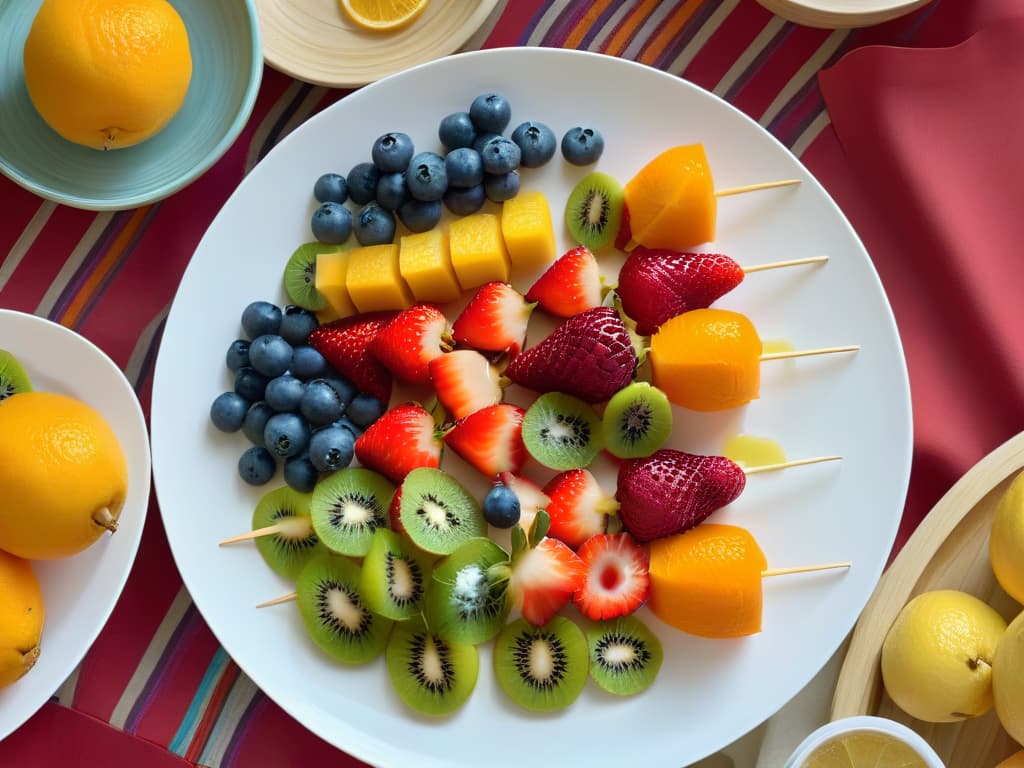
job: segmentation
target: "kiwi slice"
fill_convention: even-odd
[[[593,251],[601,250],[614,243],[622,222],[624,196],[622,186],[614,177],[602,172],[593,172],[581,179],[573,189],[568,198],[565,210],[565,219],[570,232],[575,241]]]
[[[302,244],[291,255],[284,269],[284,286],[291,303],[312,311],[319,311],[327,307],[327,299],[315,288],[316,264],[316,257],[322,253],[334,253],[342,251],[344,246],[313,241]]]
[[[422,467],[413,470],[404,478],[401,488],[400,520],[407,534],[413,542],[424,551],[444,555],[450,554],[461,544],[471,538],[486,536],[487,526],[478,503],[456,479],[444,471],[434,468]]]
[[[361,570],[356,563],[344,557],[323,552],[310,560],[299,574],[296,587],[298,607],[306,630],[316,645],[327,654],[346,664],[363,664],[377,657],[384,650],[393,621],[376,615],[367,606],[360,590]]]
[[[31,381],[21,365],[14,355],[0,348],[0,402],[16,394],[32,391]]]
[[[303,567],[311,558],[324,549],[313,528],[310,514],[311,494],[298,492],[286,485],[264,494],[255,508],[252,519],[252,530],[258,530],[272,526],[278,529],[275,533],[258,537],[254,540],[258,550],[269,567],[286,578],[295,579]]]
[[[388,527],[388,509],[395,489],[391,482],[377,472],[361,467],[346,467],[327,476],[317,484],[312,493],[311,514],[314,531],[326,547],[337,553],[353,556],[363,556],[368,552],[375,530]]]
[[[361,590],[368,607],[377,614],[393,620],[405,620],[419,612],[423,601],[430,575],[431,559],[415,548],[406,538],[387,528],[377,528],[373,535],[370,545],[362,564]]]
[[[499,634],[495,642],[494,665],[498,682],[509,698],[524,708],[537,711],[553,711],[570,705],[581,693],[588,677],[589,657],[586,639],[582,630],[568,618],[556,616],[542,627],[535,627],[522,618],[507,625]]]
[[[641,458],[649,456],[663,446],[672,433],[672,408],[665,393],[647,382],[638,381],[631,383],[612,396],[606,405],[602,419],[602,425],[604,444],[608,451],[619,458]]]
[[[438,632],[454,641],[475,644],[484,643],[494,638],[505,624],[510,608],[506,587],[508,581],[494,577],[492,566],[510,561],[509,554],[490,539],[481,537],[468,540],[440,562],[434,570],[432,579],[427,591],[425,606],[427,620]]]
[[[474,690],[479,670],[479,655],[475,645],[456,642],[429,629],[420,618],[396,625],[386,649],[386,663],[392,683],[400,699],[415,711],[430,715],[447,715],[462,706]]]
[[[555,470],[562,471],[589,466],[604,444],[601,420],[591,405],[575,397],[559,392],[549,392],[538,397],[526,411],[522,424],[522,438],[530,455],[541,464]]]
[[[656,635],[635,616],[625,616],[611,621],[594,623],[587,628],[586,635],[590,657],[590,675],[601,688],[615,695],[630,695],[645,690],[654,680],[661,667],[663,656],[662,646]]]

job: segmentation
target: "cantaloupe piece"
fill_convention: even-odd
[[[556,243],[552,218],[548,200],[542,192],[535,190],[521,192],[503,203],[501,217],[502,233],[512,267],[529,269],[545,266],[556,259]]]
[[[350,251],[346,275],[346,286],[349,296],[359,313],[386,310],[399,310],[407,308],[414,303],[412,294],[401,275],[399,268],[399,245],[395,243],[359,247]]]
[[[336,319],[348,317],[357,313],[356,306],[352,301],[348,291],[346,279],[350,251],[317,254],[314,285],[316,289],[328,303],[331,318]]]
[[[449,227],[449,243],[451,262],[461,287],[466,290],[494,281],[508,282],[510,271],[509,257],[498,216],[490,213],[475,213],[452,221]]]
[[[402,236],[400,240],[399,257],[399,268],[402,276],[417,301],[440,303],[448,303],[458,298],[462,291],[451,263],[447,233],[436,227],[428,231]]]

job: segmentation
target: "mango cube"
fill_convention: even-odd
[[[425,232],[407,235],[400,237],[399,260],[400,272],[416,300],[437,303],[445,303],[453,301],[459,297],[462,291],[451,263],[448,238],[447,234],[437,227]]]
[[[508,282],[510,270],[509,258],[502,233],[500,219],[496,215],[488,213],[476,213],[452,221],[449,228],[449,243],[451,262],[461,287],[468,290],[492,281]]]
[[[399,244],[391,243],[357,248],[349,252],[349,258],[346,275],[346,285],[349,296],[359,313],[387,310],[402,310],[414,304],[413,296],[401,276],[399,268]]]
[[[327,302],[332,319],[344,318],[356,314],[357,310],[349,295],[346,279],[350,251],[343,252],[331,252],[318,254],[316,261],[315,274],[315,288],[324,298]]]
[[[503,203],[501,220],[503,236],[512,266],[518,268],[534,268],[547,265],[556,258],[556,246],[554,229],[549,204],[543,193],[539,191],[523,191]]]

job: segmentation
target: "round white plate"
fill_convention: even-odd
[[[109,422],[123,447],[128,463],[129,489],[116,534],[104,536],[85,551],[66,559],[34,562],[33,566],[42,588],[46,613],[39,660],[24,677],[0,691],[0,740],[15,730],[51,697],[81,661],[110,616],[131,570],[143,531],[150,490],[150,458],[148,437],[144,416],[133,389],[120,370],[105,353],[88,340],[65,327],[33,315],[0,309],[0,347],[14,354],[23,365],[35,390],[59,392],[78,398],[96,409]]]
[[[868,255],[834,203],[795,158],[754,122],[713,96],[674,77],[619,59],[565,50],[522,48],[464,54],[424,65],[358,91],[298,128],[261,162],[228,200],[199,245],[170,312],[156,369],[152,414],[155,481],[172,550],[193,599],[228,652],[265,692],[316,734],[368,763],[384,766],[489,766],[622,764],[677,768],[712,753],[771,716],[819,670],[849,631],[879,578],[897,529],[910,473],[911,417],[905,364],[892,313]],[[761,399],[738,411],[703,416],[678,410],[674,445],[695,452],[720,452],[725,437],[738,432],[774,437],[795,458],[841,453],[845,460],[751,478],[742,497],[712,518],[752,529],[774,567],[852,560],[850,571],[775,578],[765,584],[765,628],[758,636],[732,641],[701,640],[666,627],[644,609],[640,615],[658,632],[665,647],[665,664],[652,688],[635,698],[613,699],[590,684],[573,707],[549,716],[530,715],[505,699],[491,672],[491,644],[481,647],[481,675],[472,699],[456,715],[440,720],[416,716],[399,703],[381,661],[357,669],[335,666],[305,636],[293,604],[255,611],[254,604],[292,589],[267,568],[252,546],[218,548],[217,541],[245,530],[262,489],[245,488],[234,469],[245,438],[217,433],[208,422],[209,403],[232,383],[224,366],[224,351],[240,332],[239,314],[252,299],[284,300],[280,275],[290,253],[309,236],[313,181],[326,170],[343,172],[368,157],[373,138],[388,130],[408,131],[420,149],[437,148],[436,127],[443,114],[466,108],[474,96],[490,89],[506,94],[513,107],[513,121],[546,121],[558,135],[583,121],[599,127],[607,143],[598,167],[624,181],[657,152],[679,143],[704,142],[719,188],[794,176],[804,180],[798,187],[721,199],[717,247],[744,265],[824,253],[831,257],[827,265],[754,274],[719,303],[751,315],[765,339],[786,339],[801,348],[860,343],[859,354],[765,363]],[[543,189],[558,216],[573,184],[588,172],[557,159],[541,170],[523,170],[523,187]],[[559,223],[560,248],[570,247],[566,229]]]

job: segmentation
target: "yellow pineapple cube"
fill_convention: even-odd
[[[448,235],[437,227],[427,231],[400,237],[399,262],[400,273],[410,288],[416,300],[439,303],[451,302],[458,298],[462,292],[450,260]]]
[[[503,237],[513,268],[534,268],[547,265],[556,258],[556,248],[555,235],[549,203],[541,191],[523,191],[503,203],[501,220]]]
[[[360,313],[387,310],[402,310],[412,305],[414,299],[399,270],[399,244],[391,243],[359,247],[349,252],[349,258],[346,275],[346,286],[351,300]]]
[[[500,219],[496,215],[488,213],[476,213],[452,221],[449,228],[449,243],[451,262],[462,289],[470,289],[492,281],[508,282],[510,270],[509,258],[502,233]]]
[[[315,289],[327,300],[328,308],[321,311],[332,319],[342,318],[357,314],[357,310],[349,295],[346,280],[350,250],[342,252],[330,252],[318,254],[316,261],[315,274]]]

